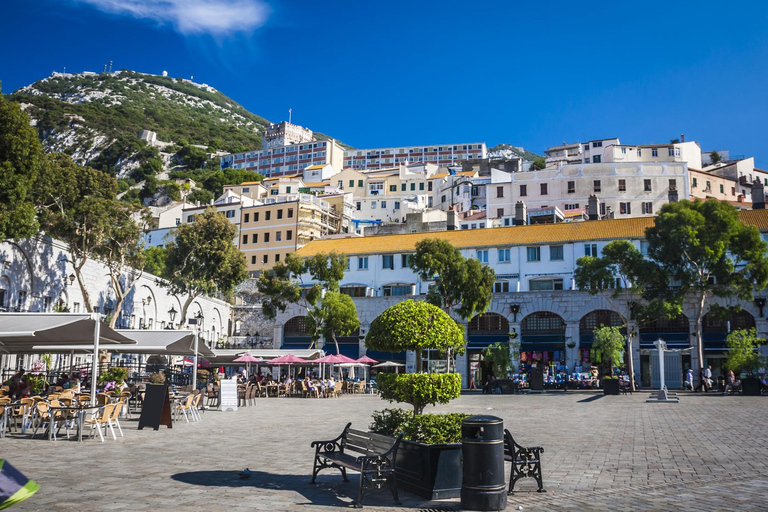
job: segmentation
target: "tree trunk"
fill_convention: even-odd
[[[625,318],[625,324],[627,339],[627,350],[628,356],[627,367],[629,375],[630,387],[631,391],[635,391],[634,367],[633,350],[633,344],[632,340],[631,327],[629,319],[629,315],[632,313],[629,310]]]
[[[331,332],[331,336],[335,346],[337,353],[337,355],[341,355],[340,352],[339,345],[336,337],[335,332]]]
[[[182,306],[182,310],[180,313],[181,317],[179,323],[179,327],[180,329],[187,324],[187,313],[189,307],[197,296],[195,295],[189,294],[187,298]]]
[[[79,265],[74,268],[76,277],[80,288],[85,310],[89,313],[93,313],[93,309],[91,305],[90,296],[85,286],[82,276],[81,271],[87,259],[83,259]]]
[[[696,314],[696,329],[697,351],[698,360],[697,369],[698,375],[701,376],[704,365],[703,356],[703,343],[702,334],[703,312],[704,306],[706,299],[706,292],[702,291],[700,296]]]
[[[415,348],[416,364],[416,373],[421,373],[422,371],[422,350],[421,348],[417,348],[416,350]]]

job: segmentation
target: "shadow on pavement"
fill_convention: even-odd
[[[253,488],[276,491],[292,491],[302,495],[307,501],[303,503],[297,501],[296,505],[316,505],[340,508],[351,508],[358,491],[357,474],[353,473],[349,474],[349,482],[343,482],[341,475],[318,475],[316,484],[309,484],[310,475],[281,475],[251,470],[251,476],[247,479],[241,479],[239,475],[240,471],[211,470],[179,473],[170,476],[176,481],[188,484],[212,487],[232,487]],[[390,507],[397,507],[392,499],[388,490],[380,490],[367,493],[362,505],[376,505]],[[403,500],[405,493],[401,492],[401,500]]]
[[[578,403],[586,403],[591,402],[597,400],[601,398],[606,395],[600,394],[599,394],[578,401]]]

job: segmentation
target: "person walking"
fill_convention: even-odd
[[[690,386],[691,391],[695,391],[694,386],[693,376],[693,372],[691,368],[689,368],[687,372],[686,378],[685,387],[687,390]]]

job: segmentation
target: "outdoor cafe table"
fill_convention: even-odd
[[[82,430],[87,410],[98,409],[103,406],[80,405],[76,406],[56,406],[58,407],[51,406],[50,411],[51,419],[54,419],[56,411],[76,411],[78,415],[78,441],[82,443]],[[53,421],[49,421],[48,426],[48,439],[53,441]]]

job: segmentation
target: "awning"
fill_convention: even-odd
[[[27,353],[53,351],[51,347],[63,347],[61,351],[69,351],[76,346],[86,346],[86,351],[93,352],[95,320],[91,314],[65,313],[0,313],[0,352],[9,353]],[[135,341],[119,333],[102,323],[99,327],[99,345],[105,347],[126,344],[135,344]]]
[[[131,340],[133,344],[121,345],[109,345],[100,348],[106,351],[114,353],[131,354],[190,355],[194,355],[194,332],[181,330],[128,330],[123,329],[114,331]],[[32,347],[32,352],[63,352],[92,353],[92,345],[49,345]],[[198,355],[206,358],[211,357],[215,354],[200,340],[198,344]]]

